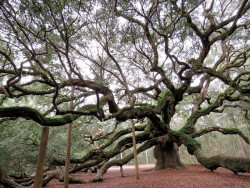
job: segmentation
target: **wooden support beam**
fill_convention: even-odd
[[[37,188],[42,188],[43,179],[44,169],[45,160],[46,156],[46,152],[48,140],[49,132],[49,127],[43,127],[42,132],[40,146],[39,153],[37,161],[37,164],[35,178],[34,187]]]
[[[132,132],[133,142],[134,156],[135,165],[136,179],[139,180],[139,169],[137,157],[136,143],[135,134],[135,124],[133,119],[132,122]]]

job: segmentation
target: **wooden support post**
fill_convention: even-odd
[[[120,168],[121,177],[124,177],[123,169],[123,165],[121,165]],[[120,153],[121,159],[123,159],[123,155],[124,154]]]
[[[69,178],[69,173],[70,161],[71,145],[71,139],[72,127],[72,123],[71,123],[69,124],[68,125],[68,131],[67,135],[68,133],[67,142],[67,147],[66,156],[65,165],[64,180],[64,188],[68,188]]]
[[[46,155],[46,150],[48,141],[49,131],[49,127],[43,127],[42,132],[40,145],[38,158],[37,160],[37,164],[35,177],[34,188],[42,188],[43,176],[44,171],[44,167]]]
[[[148,150],[146,150],[146,159],[148,165],[149,163],[148,154]]]
[[[72,130],[72,125],[74,124],[70,123],[68,125],[67,139],[67,143],[66,158],[65,163],[64,180],[64,188],[68,188],[69,180],[69,172],[70,162],[71,146]],[[73,96],[74,92],[74,86],[72,86],[71,89],[71,96]],[[70,109],[73,109],[73,101],[70,101]]]
[[[135,126],[134,128],[135,124],[133,119],[132,121],[132,132],[133,142],[134,156],[135,165],[136,175],[136,179],[139,180],[139,170],[137,156],[136,144],[135,133]]]
[[[120,167],[121,178],[122,177],[124,177],[123,168],[122,164]]]

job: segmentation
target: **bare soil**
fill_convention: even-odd
[[[140,172],[140,179],[136,181],[134,166],[127,165],[123,167],[124,171],[124,177],[121,177],[120,171],[120,167],[111,167],[108,171],[104,176],[104,181],[96,183],[76,184],[72,184],[68,187],[73,188],[135,188],[163,188],[167,187],[172,188],[191,188],[195,187],[204,188],[216,187],[231,188],[250,188],[250,173],[240,173],[237,175],[226,169],[222,168],[218,168],[216,171],[212,172],[200,165],[186,165],[187,168],[183,170],[177,170],[171,169],[159,171],[155,171],[151,170],[154,166],[153,164],[148,164],[139,166]],[[96,175],[89,173],[79,173],[71,175],[73,176],[81,178],[86,181],[90,180]],[[63,183],[59,182],[58,180],[54,179],[45,188],[59,188],[63,187]]]

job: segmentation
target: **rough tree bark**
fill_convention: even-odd
[[[153,151],[155,159],[156,159],[155,170],[167,169],[168,168],[181,169],[185,168],[184,164],[181,162],[179,152],[179,148],[176,142],[167,142],[167,141],[163,139],[159,144],[155,146]]]

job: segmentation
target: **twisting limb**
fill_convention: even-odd
[[[103,161],[111,158],[127,149],[132,147],[132,137],[130,136],[128,137],[126,137],[119,141],[114,147],[114,148],[108,151],[104,151],[104,147],[102,150],[101,148],[93,150],[81,159],[79,160],[73,160],[73,159],[69,162],[74,163],[80,163],[80,165],[76,166],[74,169],[70,170],[70,173],[74,173],[86,168],[92,167],[98,165],[100,165]],[[145,129],[144,131],[136,135],[136,139],[138,143],[141,143],[149,139],[149,134],[150,134],[148,129]],[[56,160],[51,163],[54,165],[63,165],[64,163],[64,161],[60,160]],[[107,144],[108,147],[111,144]]]
[[[78,166],[74,169],[70,171],[72,172],[76,172],[81,170],[92,166],[97,165],[102,161],[103,161],[103,158],[111,158],[118,154],[118,153],[123,151],[128,148],[132,147],[131,142],[132,144],[132,137],[130,136],[122,139],[114,146],[113,150],[107,151],[103,151],[121,137],[132,132],[131,128],[127,128],[129,129],[125,129],[118,132],[111,138],[102,146],[98,149],[91,150],[90,152],[86,154],[83,158],[79,159],[72,159],[71,158],[70,163],[75,163],[75,164],[79,163],[82,164]],[[144,131],[138,134],[137,133],[136,138],[140,143],[144,141],[148,138],[150,132],[146,129],[146,125],[142,125],[140,126],[136,126],[135,129],[137,131]],[[63,165],[65,160],[61,160],[55,159],[50,163],[53,165]]]
[[[11,117],[22,117],[26,119],[31,119],[36,122],[44,126],[59,126],[72,122],[78,118],[79,116],[80,115],[75,115],[69,114],[62,116],[64,117],[52,118],[45,118],[40,112],[33,108],[25,107],[3,107],[5,108],[0,108],[0,118]]]
[[[24,188],[24,186],[20,185],[13,180],[14,179],[8,178],[3,178],[3,180],[2,184],[7,187],[10,188]]]
[[[229,128],[213,127],[209,127],[209,128],[201,130],[198,132],[192,134],[191,136],[194,138],[196,138],[208,133],[215,131],[220,132],[223,134],[236,134],[240,136],[244,141],[250,145],[250,141],[248,137],[243,134],[239,129],[235,128]]]
[[[43,186],[45,186],[48,182],[54,178],[58,179],[59,181],[63,181],[64,177],[64,174],[61,168],[56,168],[55,170],[47,172],[45,178],[43,180]],[[78,178],[72,177],[69,176],[69,183],[87,183],[83,180]]]
[[[195,105],[192,110],[194,114],[197,110],[198,110],[203,102],[207,99],[208,99],[207,92],[210,82],[210,79],[208,79],[204,87],[203,92],[199,95],[201,95],[201,99],[199,100],[198,101]]]
[[[173,136],[174,134],[180,142],[187,147],[188,152],[196,157],[198,162],[203,166],[208,169],[212,171],[217,169],[218,167],[222,167],[226,168],[230,170],[236,174],[239,172],[250,172],[250,158],[233,157],[222,155],[217,155],[210,157],[206,157],[201,148],[200,144],[193,138],[191,136],[179,131],[180,132],[173,132]]]
[[[24,186],[31,186],[34,182],[34,178],[30,177],[24,179],[16,180],[12,178],[8,177],[9,178],[5,178],[3,184],[4,185],[7,187],[20,188],[24,188]],[[49,171],[45,173],[44,172],[44,177],[42,183],[43,186],[47,185],[49,182],[50,181],[55,178],[56,179],[63,182],[64,180],[64,174],[61,168],[57,167],[56,168],[56,169]],[[85,181],[79,178],[75,177],[69,176],[69,183],[75,183],[79,184],[86,183]]]
[[[230,170],[236,174],[239,172],[241,172],[245,173],[246,172],[250,172],[250,158],[233,157],[222,155],[217,155],[210,157],[206,157],[202,150],[199,147],[194,153],[194,155],[197,159],[200,164],[209,169],[212,171],[217,169],[218,167],[222,167],[226,168]]]
[[[183,133],[190,134],[195,132],[195,125],[198,119],[203,116],[208,115],[212,112],[216,111],[218,107],[222,106],[225,99],[226,98],[228,99],[227,93],[229,93],[231,88],[228,88],[226,92],[223,95],[222,93],[218,95],[215,101],[211,103],[209,103],[209,105],[204,108],[200,109],[198,109],[190,115],[186,122],[185,126],[184,126],[179,130],[183,132]],[[234,98],[238,99],[240,95]]]
[[[95,177],[90,181],[95,182],[101,181],[103,180],[103,176],[110,167],[115,166],[121,166],[127,163],[132,159],[134,158],[134,153],[132,152],[124,158],[122,159],[109,161],[102,166]],[[148,141],[147,141],[141,146],[137,149],[137,152],[138,154],[144,151],[157,144],[158,142],[158,138],[155,138]]]
[[[120,123],[121,122],[116,122],[115,126],[114,126],[113,130],[112,130],[104,135],[100,134],[102,135],[98,135],[92,136],[93,135],[84,136],[84,140],[88,142],[93,143],[95,141],[106,139],[109,139],[114,132],[115,132],[117,128]]]
[[[5,173],[4,172],[1,168],[0,166],[0,188],[1,186],[2,185],[9,188],[24,188],[23,186],[15,182],[14,179],[13,179]]]

